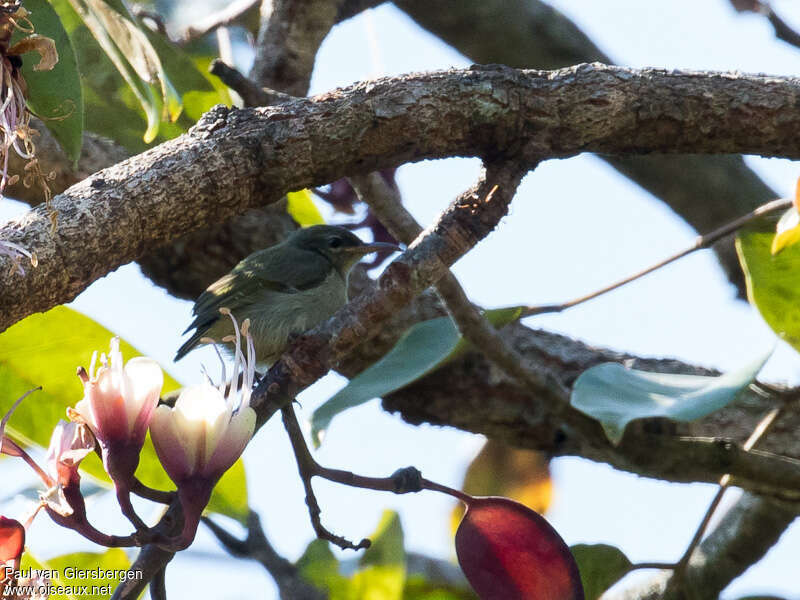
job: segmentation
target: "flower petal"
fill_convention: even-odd
[[[193,472],[197,471],[206,461],[208,457],[209,435],[213,436],[214,448],[221,428],[220,423],[228,408],[222,395],[215,387],[208,384],[202,384],[185,388],[176,402],[174,410],[176,422],[176,426],[184,440],[184,447]]]
[[[163,383],[163,373],[157,362],[147,357],[136,357],[129,360],[124,368],[125,388],[125,404],[129,434],[135,439],[143,440],[155,407],[158,401]]]
[[[165,405],[160,405],[155,410],[150,425],[151,436],[158,458],[169,476],[176,484],[185,479],[191,472],[194,465],[188,461],[185,440],[176,425],[173,409]]]
[[[239,410],[230,420],[228,425],[213,454],[209,459],[203,470],[203,474],[210,478],[219,477],[232,466],[242,453],[247,444],[253,435],[256,421],[256,413],[252,408],[246,407]]]

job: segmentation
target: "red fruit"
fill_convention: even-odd
[[[14,561],[18,559],[22,553],[25,541],[25,529],[23,525],[15,520],[0,516],[0,566],[10,561]]]
[[[506,498],[496,497],[472,498],[455,536],[455,544],[459,563],[469,582],[482,600],[584,600],[584,594],[577,565],[567,545],[551,525],[540,515],[523,505]]]

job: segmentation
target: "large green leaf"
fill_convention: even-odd
[[[53,69],[48,71],[38,71],[34,69],[38,61],[32,56],[23,57],[22,72],[27,85],[27,101],[32,111],[39,116],[72,161],[77,161],[81,149],[84,118],[83,99],[75,51],[58,15],[47,0],[25,0],[25,8],[30,12],[29,17],[37,34],[53,39],[60,59]],[[17,42],[20,36],[15,36],[12,41]]]
[[[609,588],[629,572],[632,564],[625,554],[616,547],[604,544],[589,545],[585,544],[580,544],[569,547],[579,568],[582,583],[586,600],[597,600]]]
[[[749,301],[756,306],[766,322],[778,335],[796,350],[800,351],[800,244],[787,245],[776,256],[770,252],[775,232],[776,219],[772,218],[763,218],[737,236],[736,247],[746,279]]]
[[[47,560],[37,560],[28,551],[23,554],[20,568],[27,569],[46,570],[59,575],[50,577],[50,585],[59,587],[58,592],[49,596],[50,600],[83,600],[87,599],[98,600],[109,598],[130,567],[130,562],[121,548],[112,548],[100,553],[84,552],[61,555]],[[82,586],[88,586],[88,590],[83,590]]]
[[[732,401],[740,391],[751,383],[771,353],[766,354],[736,370],[717,377],[656,373],[628,369],[617,363],[604,363],[584,371],[575,382],[571,396],[571,404],[577,409],[600,421],[607,436],[615,445],[620,442],[626,426],[631,420],[650,417],[665,417],[680,421],[693,421],[722,408]]]
[[[110,339],[115,335],[91,319],[69,308],[61,306],[42,314],[34,314],[11,327],[0,335],[0,414],[4,414],[16,398],[33,387],[42,386],[42,390],[25,400],[16,410],[7,427],[7,432],[21,442],[47,448],[53,428],[59,419],[66,419],[66,407],[72,406],[83,397],[83,388],[75,373],[78,366],[88,367],[93,351],[108,351]],[[240,460],[223,478],[217,486],[209,506],[210,510],[244,521],[247,509],[247,495],[244,468]],[[146,484],[161,489],[173,489],[174,485],[163,470],[148,437],[140,457],[140,463],[136,474]],[[109,479],[96,455],[90,454],[82,464],[82,470],[108,485]],[[142,354],[122,339],[120,348],[125,360]],[[165,372],[163,393],[178,389],[181,385]]]
[[[147,147],[142,138],[147,125],[138,99],[72,6],[68,0],[50,0],[70,38],[77,57],[81,80],[85,111],[85,129],[117,141],[133,153],[141,152]]]
[[[431,372],[467,349],[469,344],[464,341],[451,317],[443,317],[417,323],[407,330],[391,350],[378,361],[350,380],[348,384],[314,412],[311,419],[313,441],[318,446],[321,442],[322,436],[334,417],[341,412],[402,388]],[[496,327],[501,327],[519,318],[523,307],[511,307],[485,311],[485,317]]]

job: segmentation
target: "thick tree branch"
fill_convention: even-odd
[[[90,177],[54,199],[53,206],[59,213],[59,227],[51,234],[46,211],[39,207],[3,226],[0,237],[37,252],[40,264],[23,278],[0,274],[1,329],[27,315],[70,300],[90,283],[113,269],[187,233],[220,222],[251,207],[268,204],[288,191],[323,184],[345,173],[360,173],[416,160],[458,155],[491,156],[498,151],[532,163],[543,157],[564,157],[584,151],[630,153],[683,151],[712,152],[745,152],[792,157],[800,155],[800,143],[793,133],[800,117],[797,107],[800,81],[789,78],[626,69],[596,65],[586,65],[553,73],[492,67],[397,77],[364,83],[306,100],[258,110],[213,109],[187,134]]]
[[[536,68],[555,69],[578,63],[596,61],[611,63],[615,62],[592,42],[574,23],[557,10],[538,0],[443,0],[432,2],[428,0],[396,0],[395,4],[410,15],[418,24],[444,40],[475,62],[484,64],[497,63],[519,68]],[[601,155],[612,166],[667,204],[699,232],[707,231],[777,196],[744,162],[741,156],[669,156],[625,157]],[[740,296],[744,298],[744,282],[732,242],[723,242],[715,248],[727,276],[737,287]],[[697,202],[699,197],[706,197],[707,201]]]

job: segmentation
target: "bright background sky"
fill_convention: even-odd
[[[597,159],[585,156],[548,162],[524,179],[509,215],[492,235],[454,268],[473,301],[486,307],[546,303],[572,298],[630,274],[690,244],[695,234],[660,203]],[[773,336],[752,308],[737,300],[710,252],[705,250],[614,293],[562,314],[527,320],[529,325],[567,334],[592,344],[643,355],[673,357],[726,370],[745,363],[772,344]],[[725,0],[660,2],[565,0],[551,2],[578,23],[602,49],[623,65],[794,74],[800,52],[774,40],[768,23],[756,15],[737,15]],[[667,484],[615,471],[606,466],[571,457],[554,460],[555,499],[547,517],[569,544],[602,542],[617,545],[635,561],[670,561],[679,558],[714,493],[715,486]],[[337,417],[318,456],[323,464],[372,475],[388,475],[400,466],[415,465],[430,479],[458,487],[465,469],[482,444],[483,437],[447,428],[408,426],[373,402]],[[336,27],[323,44],[312,80],[312,94],[378,75],[467,66],[470,61],[422,30],[393,6],[382,6]],[[190,319],[191,303],[173,299],[142,276],[137,265],[127,265],[95,283],[72,304],[153,357],[185,384],[198,381],[201,362],[215,369],[216,359],[210,351],[196,351],[177,365],[170,362]],[[324,523],[335,532],[356,540],[371,533],[385,507],[400,511],[408,549],[443,558],[453,556],[449,525],[450,499],[430,492],[403,497],[315,482]],[[312,537],[299,479],[279,419],[273,419],[255,438],[245,453],[251,505],[258,511],[271,542],[290,560],[299,556]],[[229,558],[202,527],[193,546],[170,563],[167,580],[170,595],[209,597],[209,582],[215,583],[214,598],[275,598],[274,583],[259,565]],[[428,225],[455,196],[474,181],[480,167],[477,160],[453,159],[406,166],[397,175],[408,207],[423,225]],[[800,599],[796,570],[800,547],[800,528],[795,524],[763,561],[735,582],[725,593],[724,599],[759,593]],[[749,158],[748,163],[783,196],[790,194],[799,171],[787,160]],[[28,540],[31,548],[51,548],[53,553],[93,548],[69,533],[54,539],[52,524],[39,517]],[[781,345],[765,371],[770,380],[800,381],[800,359],[789,349]],[[344,384],[341,377],[330,375],[299,397],[305,417]],[[99,525],[124,532],[110,497],[89,508]],[[771,3],[780,14],[800,27],[800,5],[788,0]],[[21,204],[0,203],[0,218],[25,210]]]

